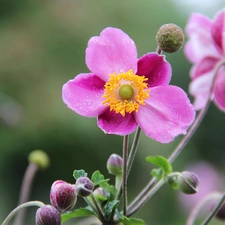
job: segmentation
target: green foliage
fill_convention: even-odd
[[[87,173],[83,170],[74,170],[73,175],[73,176],[76,180],[80,177],[87,177]]]
[[[109,202],[105,205],[105,216],[106,220],[109,220],[107,221],[111,220],[117,207],[119,203],[119,202],[118,200],[114,200]]]
[[[92,216],[95,215],[91,208],[89,207],[85,207],[87,208],[80,208],[73,211],[69,213],[66,213],[61,215],[62,221],[62,223],[70,219],[80,217]]]
[[[172,165],[169,163],[167,159],[161,156],[157,156],[153,157],[154,156],[148,156],[146,159],[146,161],[152,163],[152,164],[157,166],[160,168],[158,169],[153,169],[151,173],[152,175],[153,176],[157,178],[159,180],[163,178],[163,177],[168,175],[172,173],[173,172]]]
[[[103,183],[107,183],[109,180],[110,179],[105,179],[103,175],[101,174],[99,170],[95,171],[92,175],[91,180],[93,182],[94,186],[99,185]]]
[[[107,183],[100,183],[100,187],[104,189],[106,193],[109,200],[110,201],[114,200],[117,193],[117,190],[114,186]]]

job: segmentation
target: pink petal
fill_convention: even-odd
[[[213,56],[217,58],[221,58],[221,52],[215,44],[211,35],[211,33],[212,21],[208,18],[200,14],[192,14],[187,24],[186,31],[187,35],[189,38],[188,42],[185,44],[184,49],[185,54],[189,61],[193,63],[197,63],[207,56]]]
[[[225,52],[225,9],[223,9],[216,15],[215,20],[213,24],[211,29],[212,35],[216,43],[223,51],[224,54]]]
[[[104,91],[104,86],[105,82],[100,79],[100,78],[93,74],[78,74],[74,79],[69,81],[63,86],[62,93],[63,100],[68,107],[77,113],[83,116],[91,117],[95,117],[103,112],[108,108],[102,104],[103,98],[102,100],[102,96]]]
[[[205,107],[206,104],[209,97],[210,89],[212,84],[213,76],[213,71],[211,71],[211,72],[199,77],[195,79],[190,83],[189,90],[190,94],[194,96],[195,100],[194,101],[194,105],[196,110],[200,110]]]
[[[225,67],[224,65],[222,69],[221,69],[217,75],[214,85],[214,98],[215,96],[214,100],[217,105],[221,110],[225,112]]]
[[[136,74],[141,76],[143,75],[148,78],[148,86],[151,87],[155,86],[166,85],[170,82],[171,76],[171,72],[172,72],[170,64],[165,60],[165,56],[161,55],[159,55],[156,53],[149,53],[147,54],[142,56],[138,61],[138,69]]]
[[[130,114],[127,113],[124,117],[120,114],[118,114],[113,111],[110,111],[108,110],[102,114],[98,117],[98,126],[107,134],[125,135],[127,135],[133,132],[134,132],[137,127],[137,124],[132,113]]]
[[[203,75],[212,71],[215,67],[217,63],[220,59],[211,57],[206,57],[202,59],[199,63],[195,65],[196,66],[192,68],[191,73],[191,78],[193,79]]]
[[[177,136],[181,134],[186,134],[187,129],[192,123],[195,117],[195,112],[194,108],[191,104],[185,92],[181,88],[174,86],[159,86],[151,88],[150,93],[150,97],[145,101],[146,105],[140,107],[138,112],[136,114],[136,120],[145,134],[149,137],[157,141],[162,143],[166,143],[170,142]]]
[[[86,50],[86,63],[88,67],[93,73],[98,75],[102,80],[107,81],[109,77],[109,74],[126,72],[132,69],[135,74],[137,70],[137,52],[135,44],[131,38],[125,33],[121,30],[116,28],[106,28],[101,32],[100,36],[96,36],[91,38],[88,43],[88,46]]]

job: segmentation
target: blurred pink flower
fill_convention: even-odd
[[[189,60],[193,65],[190,74],[192,80],[190,86],[190,93],[196,98],[194,103],[196,110],[200,110],[205,106],[210,93],[210,88],[213,80],[214,70],[216,65],[220,62],[225,60],[225,8],[217,14],[213,20],[212,20],[205,16],[198,13],[193,13],[190,17],[187,24],[186,28],[186,32],[189,39],[185,46],[184,50],[185,54]],[[219,70],[214,83],[213,92],[211,97],[214,101],[218,108],[225,112],[225,64]]]
[[[222,179],[220,174],[211,164],[204,162],[199,162],[191,165],[187,168],[185,170],[193,172],[198,176],[200,182],[199,184],[199,188],[197,193],[192,195],[186,195],[181,192],[179,192],[178,196],[180,204],[182,205],[181,209],[188,213],[193,209],[193,207],[203,199],[209,194],[213,192],[216,192],[221,191],[222,187]],[[213,207],[210,208],[210,203],[209,206],[208,210]]]
[[[194,108],[191,104],[185,92],[179,87],[168,85],[171,78],[171,68],[169,63],[165,60],[165,56],[154,53],[147,53],[137,60],[137,52],[135,44],[131,38],[121,30],[116,28],[105,28],[99,36],[92,37],[89,41],[86,51],[86,64],[92,73],[84,73],[77,75],[74,79],[67,82],[63,87],[62,94],[63,100],[70,109],[83,116],[90,117],[94,117],[98,116],[98,125],[105,133],[109,134],[126,135],[131,133],[139,126],[147,136],[162,143],[167,143],[171,141],[179,134],[184,134],[193,121],[195,116]]]

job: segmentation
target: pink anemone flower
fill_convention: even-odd
[[[99,36],[92,37],[89,41],[86,51],[86,64],[92,73],[83,73],[78,75],[73,79],[64,84],[62,92],[63,100],[70,109],[83,116],[88,117],[98,117],[98,125],[106,134],[127,135],[135,131],[138,125],[147,136],[161,143],[167,143],[171,141],[179,134],[184,134],[195,118],[195,111],[186,94],[181,88],[167,85],[171,78],[171,68],[165,57],[156,53],[149,53],[144,55],[138,60],[136,46],[132,39],[120,29],[110,27],[103,30]]]
[[[190,93],[195,97],[194,105],[197,111],[204,108],[209,97],[210,93],[210,89],[213,81],[212,97],[210,96],[214,101],[220,110],[225,111],[225,9],[224,9],[218,13],[213,20],[212,20],[207,17],[197,13],[193,13],[190,17],[186,27],[186,32],[189,39],[185,46],[184,51],[188,59],[193,65],[190,74],[192,80],[190,84]],[[216,75],[214,83],[213,80],[216,64],[224,62]]]

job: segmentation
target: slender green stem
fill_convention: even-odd
[[[206,225],[209,224],[209,223],[216,215],[220,209],[223,205],[225,201],[225,192],[222,196],[222,197],[217,205],[214,209],[206,219],[203,223],[202,225]]]
[[[39,207],[43,207],[45,204],[39,201],[31,201],[20,205],[13,210],[7,217],[2,224],[3,225],[7,225],[10,221],[20,210],[25,208],[28,207],[35,206]]]
[[[128,175],[129,175],[134,159],[137,152],[138,147],[140,139],[141,129],[142,128],[138,127],[135,134],[131,148],[129,155],[127,166]]]
[[[146,197],[141,199],[138,203],[132,210],[128,211],[127,216],[129,217],[136,213],[152,196],[156,193],[165,182],[165,181],[166,180],[162,179],[157,183],[156,183],[152,189],[146,194]]]
[[[34,163],[29,163],[29,164],[24,175],[21,187],[20,194],[20,198],[18,204],[19,205],[28,201],[29,199],[32,183],[34,179],[35,175],[38,170],[38,165]],[[17,214],[17,215],[13,224],[16,225],[20,225],[24,224],[24,219],[26,210],[24,209]]]
[[[99,206],[97,201],[93,193],[92,192],[91,197],[92,199],[96,209],[99,219],[99,220],[103,222],[104,220],[104,216],[102,212],[100,207]]]
[[[123,172],[122,177],[123,175],[122,181],[122,185],[123,207],[123,213],[126,217],[127,211],[127,166],[128,152],[128,148],[129,136],[127,135],[124,136],[123,145]]]
[[[204,198],[197,204],[195,206],[192,210],[187,220],[186,225],[193,225],[197,217],[197,216],[201,209],[203,209],[208,202],[212,200],[216,200],[220,198],[221,198],[221,193],[215,192],[213,193],[211,193]]]

